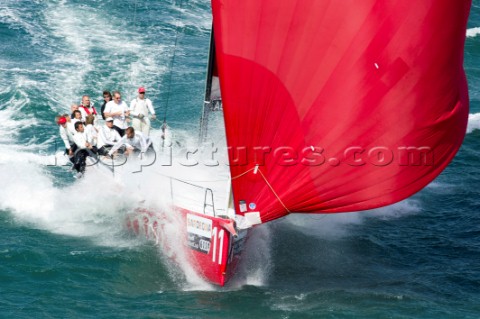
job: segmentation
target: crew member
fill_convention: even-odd
[[[151,144],[150,138],[144,136],[141,132],[135,132],[134,127],[128,127],[126,130],[126,134],[121,139],[121,140],[116,143],[108,153],[111,157],[115,151],[125,144],[126,148],[125,154],[128,156],[133,152],[138,152],[145,153],[148,149]]]
[[[68,154],[69,159],[73,162],[73,155],[77,148],[76,144],[75,144],[72,132],[69,129],[67,125],[67,118],[64,116],[62,116],[57,119],[57,123],[59,126],[59,130],[60,136],[65,146],[65,154]]]
[[[105,107],[105,111],[104,113],[106,117],[112,117],[114,121],[113,122],[113,128],[123,137],[125,134],[125,130],[128,126],[128,122],[127,118],[130,114],[127,104],[121,100],[121,93],[116,90],[113,94],[113,100],[108,102]]]
[[[92,145],[92,141],[88,139],[88,137],[84,130],[84,123],[80,122],[75,123],[75,128],[76,132],[73,137],[75,143],[78,148],[74,155],[74,169],[81,174],[83,174],[85,170],[87,156],[93,154],[98,153],[96,147]]]
[[[148,137],[149,135],[151,125],[150,120],[148,117],[149,113],[151,114],[151,118],[154,119],[156,118],[154,109],[153,108],[151,100],[145,97],[146,91],[144,87],[140,87],[138,90],[138,94],[137,98],[132,100],[130,104],[130,114],[133,118],[132,125],[137,132],[142,132],[144,136]]]
[[[88,95],[84,95],[83,97],[82,95],[82,101],[80,105],[79,106],[79,110],[81,113],[82,117],[82,121],[84,122],[86,121],[86,117],[91,114],[95,116],[97,115],[97,112],[93,104],[93,103],[90,102],[90,99]]]
[[[97,144],[98,152],[101,155],[107,155],[110,150],[115,144],[121,140],[121,137],[117,131],[113,127],[113,117],[108,117],[105,121],[105,125],[99,128]]]

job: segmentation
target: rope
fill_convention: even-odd
[[[255,169],[255,167],[254,167],[250,169],[241,174],[231,178],[231,180],[234,180],[241,177],[245,175],[251,171]]]
[[[134,30],[137,30],[136,20],[137,8],[137,0],[135,0],[134,11],[134,16],[133,20],[134,24]]]
[[[231,178],[233,180],[241,177],[245,175],[251,171],[257,169],[260,174],[267,185],[280,203],[288,213],[290,213],[292,212],[288,209],[279,196],[275,191],[271,184],[270,184],[266,178],[263,173],[258,166],[256,166],[246,171],[241,174]]]
[[[167,92],[168,92],[167,96],[165,109],[164,114],[163,123],[166,123],[167,113],[169,105],[169,100],[170,94],[173,69],[173,66],[175,61],[177,42],[178,44],[178,32],[179,28],[178,17],[175,22],[175,41],[173,51],[172,60],[171,62],[169,75],[168,82],[168,88]],[[180,8],[182,8],[183,2],[182,0],[180,2]]]
[[[164,124],[165,122],[165,119],[164,121],[164,122],[163,122],[159,120],[157,119],[159,118],[156,118],[151,120],[155,121],[159,122],[157,123]],[[180,123],[182,124],[183,124],[185,123]],[[177,122],[179,123],[181,122]]]
[[[262,171],[259,168],[258,170],[266,183],[269,187],[273,193],[277,198],[278,200],[288,213],[292,213],[291,212],[286,206],[275,191],[264,175]]]

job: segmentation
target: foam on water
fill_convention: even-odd
[[[473,114],[469,114],[469,116],[467,128],[467,133],[471,133],[475,130],[479,130],[480,128],[480,113],[477,113]]]
[[[349,235],[349,228],[353,226],[360,227],[368,218],[387,219],[401,218],[421,211],[421,204],[416,200],[412,199],[408,199],[392,205],[362,212],[356,212],[318,215],[312,214],[292,214],[286,217],[286,221],[291,225],[300,231],[311,236],[329,239],[337,239]]]
[[[176,6],[174,6],[175,10],[176,10],[182,14],[182,19],[171,22],[171,24],[175,25],[182,28],[189,27],[194,28],[201,32],[211,33],[210,32],[212,24],[212,17],[209,11],[202,11]],[[191,1],[190,5],[195,9],[195,2],[199,1]]]
[[[48,33],[40,24],[36,23],[36,19],[32,19],[32,13],[27,10],[22,10],[22,7],[17,6],[18,2],[14,0],[4,0],[0,5],[0,22],[10,26],[11,28],[15,28],[20,29],[24,31],[29,34],[34,44],[38,44],[46,39]]]
[[[29,162],[8,162],[0,165],[0,175],[7,186],[0,195],[0,208],[11,212],[19,223],[50,231],[56,234],[79,237],[88,237],[97,244],[115,247],[136,245],[121,239],[125,213],[135,204],[130,196],[112,182],[100,175],[91,175],[69,186],[62,188],[55,187],[53,183],[53,177],[45,170],[45,166]]]
[[[51,82],[54,88],[61,88],[52,93],[54,100],[59,102],[59,107],[67,107],[74,102],[78,103],[81,95],[90,92],[98,92],[99,96],[104,89],[125,91],[125,96],[133,97],[136,88],[141,85],[146,86],[150,92],[156,92],[156,80],[165,70],[162,61],[162,57],[165,46],[159,43],[151,44],[147,43],[148,35],[136,33],[135,29],[121,24],[120,20],[113,19],[110,15],[94,10],[87,6],[73,6],[63,0],[58,4],[52,4],[45,13],[47,24],[53,35],[50,47],[54,48],[53,57],[53,63],[57,66],[51,74]],[[93,81],[92,75],[98,72],[101,78]],[[98,52],[103,52],[103,56],[97,57]]]
[[[22,143],[18,141],[20,131],[34,127],[39,124],[39,120],[34,117],[25,117],[25,110],[31,102],[31,100],[24,86],[24,78],[20,76],[16,78],[15,84],[4,89],[0,94],[8,97],[8,99],[0,103],[0,121],[2,124],[0,127],[0,163],[10,162],[10,163],[30,161],[40,162],[41,160],[36,152],[44,148],[50,141],[38,141],[36,137],[32,136]]]
[[[480,27],[476,27],[468,29],[467,28],[466,35],[468,37],[475,37],[479,35],[480,33]]]

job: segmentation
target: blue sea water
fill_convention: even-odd
[[[202,102],[211,21],[209,0],[146,1],[124,0],[69,0],[35,1],[1,0],[0,6],[0,222],[0,318],[377,318],[480,318],[480,170],[477,164],[480,151],[480,0],[474,0],[467,33],[465,66],[469,82],[471,106],[468,132],[463,145],[453,162],[433,183],[410,199],[389,207],[369,212],[319,216],[295,216],[267,225],[256,234],[258,244],[250,250],[251,262],[244,263],[238,278],[223,289],[191,280],[169,263],[158,247],[128,235],[122,228],[122,212],[129,209],[130,199],[121,196],[104,181],[74,181],[66,169],[48,165],[48,155],[54,152],[59,142],[54,118],[87,93],[99,105],[103,89],[122,91],[126,100],[133,98],[137,87],[144,84],[160,118],[166,115],[173,129],[195,137]],[[160,123],[155,121],[154,128],[158,131]]]

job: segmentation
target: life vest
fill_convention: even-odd
[[[82,105],[80,105],[81,109],[82,107],[83,109],[86,113],[87,115],[91,115],[89,114],[94,113],[92,114],[97,115],[97,113],[95,107],[93,106],[90,108],[94,111],[92,112],[90,110],[91,109]]]

